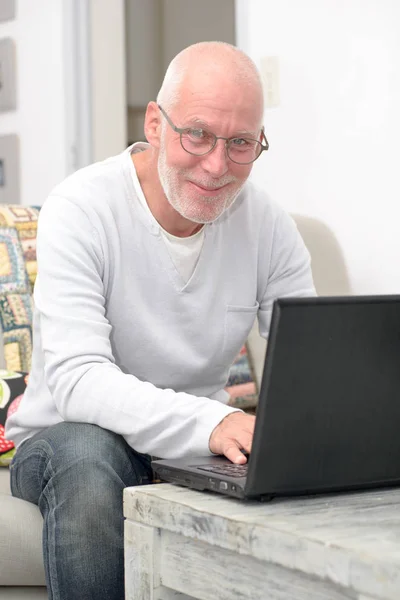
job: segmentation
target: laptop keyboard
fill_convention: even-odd
[[[221,475],[224,475],[232,477],[246,477],[247,473],[248,463],[239,465],[235,464],[230,464],[218,466],[204,465],[196,465],[196,468]]]

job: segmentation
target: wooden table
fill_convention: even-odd
[[[126,600],[184,600],[191,598],[206,600],[395,600],[400,600],[400,489],[274,500],[268,503],[243,502],[210,493],[194,491],[168,484],[126,488],[124,495]]]

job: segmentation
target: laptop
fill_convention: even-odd
[[[151,464],[160,479],[199,490],[209,490],[239,498],[270,499],[277,496],[334,492],[396,485],[400,484],[400,296],[350,296],[277,299],[274,303],[259,400],[251,455],[246,465],[235,465],[224,457],[218,456],[171,460],[155,460]]]

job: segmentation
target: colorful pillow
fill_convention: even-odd
[[[15,447],[13,442],[5,439],[4,434],[4,428],[6,420],[17,409],[20,402],[27,383],[27,375],[23,373],[6,370],[0,370],[0,467],[8,466],[15,452]]]
[[[2,349],[4,353],[4,370],[0,370],[0,466],[8,466],[15,451],[14,443],[4,439],[4,426],[7,416],[16,410],[26,386],[26,373],[30,371],[32,347],[32,293],[37,271],[36,256],[36,237],[39,208],[9,204],[0,206],[0,330],[2,334]]]
[[[6,368],[4,352],[3,331],[2,333],[1,322],[0,324],[0,369],[4,369]]]
[[[230,370],[229,377],[225,390],[229,393],[230,397],[228,404],[237,408],[243,409],[247,412],[254,412],[258,401],[258,397],[257,388],[254,375],[246,345],[244,345],[235,360]]]
[[[16,205],[0,205],[0,324],[3,334],[4,353],[7,370],[29,372],[31,363],[32,341],[32,292],[37,273],[36,254],[36,234],[39,208]]]

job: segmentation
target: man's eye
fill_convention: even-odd
[[[245,147],[250,144],[249,143],[248,140],[241,138],[233,138],[231,141],[231,145],[239,147]]]
[[[201,140],[206,138],[207,136],[207,132],[202,129],[190,129],[187,131],[187,135],[191,138],[195,140]]]

